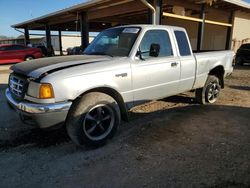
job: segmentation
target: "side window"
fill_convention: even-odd
[[[23,50],[27,49],[27,47],[19,45],[13,45],[5,47],[5,49],[3,50],[10,51],[19,50]]]
[[[174,32],[177,42],[179,50],[181,56],[187,56],[191,55],[190,47],[188,42],[187,37],[185,33],[186,32],[180,31],[174,31]]]
[[[12,50],[13,46],[6,46],[4,49],[4,51],[8,51]]]
[[[1,48],[0,46],[0,51],[5,51],[7,47],[6,46],[2,46]]]
[[[151,30],[146,32],[141,42],[140,46],[140,50],[144,59],[149,58],[149,56],[150,48],[151,44],[159,44],[160,46],[160,50],[158,58],[159,57],[163,57],[172,56],[173,54],[172,48],[168,32],[164,30]]]
[[[25,50],[26,48],[26,47],[18,45],[13,45],[11,49],[12,50]]]

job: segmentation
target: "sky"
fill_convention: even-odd
[[[10,26],[12,25],[41,16],[59,10],[84,2],[86,2],[86,0],[0,0],[0,35],[4,35],[8,37],[16,37],[22,33],[16,31]]]
[[[8,37],[16,37],[22,33],[19,32],[14,30],[11,26],[12,25],[32,19],[46,14],[72,6],[76,4],[81,3],[86,1],[88,0],[0,0],[0,35],[4,35]],[[246,1],[250,3],[250,0],[246,0]]]

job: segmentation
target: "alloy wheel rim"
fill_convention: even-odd
[[[30,57],[28,57],[27,56],[26,61],[32,60],[34,58]]]
[[[92,140],[97,141],[101,140],[107,137],[112,130],[113,126],[114,128],[115,118],[114,113],[110,106],[103,104],[99,104],[101,105],[97,105],[91,108],[87,114],[86,112],[86,114],[83,121],[83,130],[85,134],[88,138]]]
[[[210,87],[209,85],[207,96],[208,102],[213,103],[216,101],[219,95],[219,89],[220,91],[218,84],[214,82],[212,83],[211,83]]]

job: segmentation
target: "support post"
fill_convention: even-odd
[[[148,24],[153,24],[153,17],[154,17],[151,9],[149,7],[148,10]],[[147,2],[151,4],[152,6],[154,2],[154,1],[155,0],[147,0]]]
[[[148,9],[148,19],[147,24],[152,24],[152,16],[151,11],[152,10]]]
[[[25,40],[24,40],[26,47],[30,41],[29,35],[29,31],[28,28],[24,28],[24,34]]]
[[[59,45],[60,55],[62,56],[63,55],[62,46],[62,41],[61,30],[59,30],[58,33],[59,41]]]
[[[51,47],[51,34],[50,29],[48,24],[46,24],[45,27],[46,38],[46,42],[47,48]]]
[[[200,52],[203,46],[204,33],[205,23],[205,4],[202,4],[201,9],[200,18],[204,21],[200,22],[199,23],[198,30],[197,45],[197,51]]]
[[[45,27],[46,37],[47,51],[47,56],[49,57],[54,56],[54,51],[53,47],[51,43],[51,33],[50,28],[48,24],[46,24]]]
[[[156,6],[156,23],[157,25],[161,25],[162,21],[162,0],[156,0],[156,4],[155,2]]]
[[[229,23],[232,24],[232,27],[228,27],[227,32],[226,43],[225,48],[226,50],[230,50],[231,49],[232,41],[232,31],[233,27],[234,23],[233,25],[234,15],[234,11],[231,11],[229,18]]]
[[[82,12],[80,15],[80,24],[81,38],[81,42],[82,50],[83,50],[88,46],[89,42],[89,32],[88,21],[87,14],[86,12]]]

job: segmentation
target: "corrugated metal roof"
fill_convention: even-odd
[[[94,6],[96,4],[100,2],[104,2],[109,1],[111,0],[88,0],[88,1],[83,3],[77,4],[73,6],[63,9],[59,10],[60,11],[55,11],[55,12],[44,15],[30,20],[16,24],[15,24],[10,27],[14,27],[15,28],[21,25],[24,25],[44,19],[58,15],[75,10],[79,8],[83,8],[82,9],[86,8],[90,6]]]
[[[112,0],[88,0],[87,2],[81,3],[64,9],[48,14],[20,23],[11,26],[14,28],[24,28],[28,26],[33,24],[46,22],[46,20],[48,20],[52,18],[59,17],[68,13],[72,12],[83,11],[87,10],[92,7],[106,3],[106,4],[110,2],[110,4],[112,4]],[[241,8],[241,10],[246,10],[244,11],[250,12],[250,4],[244,1],[240,0],[222,0],[218,2],[222,2],[230,4],[233,6]],[[123,0],[125,2],[129,0]]]
[[[240,0],[222,0],[225,2],[239,6],[243,8],[245,8],[250,9],[250,4],[247,2]]]

